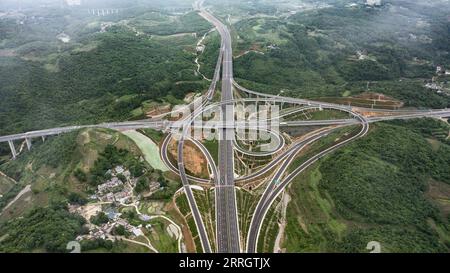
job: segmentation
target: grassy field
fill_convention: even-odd
[[[349,138],[353,135],[360,130],[358,126],[353,125],[342,128],[337,129],[326,136],[322,138],[303,149],[291,163],[288,168],[288,173],[293,171],[309,158],[317,153],[317,152],[325,150],[325,149],[343,141]]]
[[[346,228],[344,221],[338,221],[333,216],[334,205],[330,199],[320,193],[318,187],[321,177],[318,164],[315,164],[311,169],[299,176],[293,181],[291,186],[288,191],[293,200],[289,204],[287,210],[287,225],[285,231],[285,238],[283,246],[287,252],[325,252],[330,251],[330,245],[341,238]]]
[[[185,194],[183,193],[178,196],[175,201],[178,208],[187,221],[188,228],[192,236],[195,246],[196,252],[198,253],[202,253],[203,251],[202,250],[201,243],[195,223],[195,221],[193,217]]]
[[[346,112],[336,110],[332,110],[324,109],[326,110],[316,111],[310,111],[311,119],[314,120],[318,120],[337,119],[343,119],[350,118],[350,115]]]
[[[259,200],[260,196],[259,194],[251,193],[247,191],[243,190],[236,190],[237,207],[238,211],[238,216],[240,233],[242,242],[245,242],[247,237],[248,231],[253,215],[253,213]]]
[[[186,216],[187,215],[190,213],[190,209],[187,198],[186,197],[184,194],[180,194],[176,199],[176,204],[182,215]]]
[[[155,143],[159,143],[163,140],[164,134],[160,131],[159,131],[152,129],[141,129],[137,131],[145,135],[155,142]]]
[[[215,163],[218,164],[218,141],[216,140],[206,140],[204,141],[203,142],[204,147],[205,146],[211,155]]]
[[[339,119],[345,119],[350,118],[350,115],[346,112],[336,110],[326,109],[321,110],[315,109],[311,110],[309,110],[297,113],[292,114],[285,117],[284,118],[285,120],[290,121],[303,120],[307,119],[316,120]]]
[[[215,224],[214,220],[215,216],[215,197],[213,191],[206,189],[203,191],[199,191],[197,190],[193,191],[195,199],[203,220],[208,236],[210,243],[211,248],[215,250],[215,237],[216,239],[215,230]]]
[[[259,253],[272,253],[274,250],[274,245],[277,234],[279,229],[278,222],[280,215],[280,211],[276,209],[279,202],[279,197],[273,203],[269,210],[268,210],[261,227],[260,234],[257,244],[257,249]]]
[[[166,219],[157,218],[150,221],[151,226],[150,236],[150,240],[152,244],[159,252],[166,253],[178,253],[178,242],[176,238],[170,236],[167,230],[170,223]]]

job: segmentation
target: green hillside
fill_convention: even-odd
[[[421,124],[423,130],[424,123],[421,119],[404,122],[395,122],[396,125],[384,124],[374,125],[369,135],[341,149],[317,163],[308,171],[296,179],[289,191],[292,200],[287,209],[288,220],[284,245],[288,252],[367,252],[366,245],[371,241],[381,242],[382,252],[447,252],[450,245],[449,205],[450,173],[450,146],[441,142],[438,149],[434,149],[426,138],[431,136],[407,128],[418,128]],[[449,126],[441,122],[439,126],[449,130]],[[428,122],[429,128],[433,128],[433,122]]]
[[[11,179],[1,178],[3,197],[0,197],[0,251],[14,252],[37,251],[64,252],[67,243],[78,235],[86,234],[85,220],[77,214],[69,213],[67,204],[75,205],[94,204],[99,201],[90,202],[90,197],[96,190],[98,185],[109,179],[106,171],[120,165],[130,170],[132,177],[139,178],[135,189],[136,193],[147,192],[149,185],[149,181],[158,181],[166,186],[159,191],[149,199],[141,199],[142,208],[150,207],[154,203],[168,202],[174,191],[179,188],[179,182],[168,179],[160,172],[155,170],[144,161],[142,153],[132,140],[119,132],[105,129],[87,129],[50,138],[42,143],[36,143],[30,151],[20,155],[16,160],[0,165],[0,170],[10,177],[17,181],[17,184],[6,184]],[[144,248],[127,243],[91,242],[85,246],[86,250],[106,249],[113,252],[132,251],[148,251]],[[174,242],[166,238],[164,242],[172,246]],[[163,249],[168,247],[163,244],[159,243]],[[21,229],[20,226],[27,226],[27,229]]]

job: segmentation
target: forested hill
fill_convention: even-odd
[[[124,120],[142,117],[132,112],[144,103],[179,103],[188,92],[202,92],[209,83],[196,74],[196,45],[201,36],[211,28],[209,23],[183,5],[186,9],[171,13],[166,7],[143,9],[136,8],[121,9],[119,14],[102,17],[94,16],[89,17],[85,11],[51,9],[53,13],[47,11],[37,14],[35,10],[20,15],[20,20],[6,16],[0,17],[0,99],[0,135],[64,125]],[[63,33],[71,39],[67,43],[59,40]]]
[[[450,244],[448,235],[450,230],[449,200],[450,196],[450,141],[448,137],[449,126],[445,123],[430,119],[414,120],[375,124],[367,136],[339,150],[319,162],[293,183],[289,192],[292,198],[288,210],[285,246],[288,252],[367,252],[366,245],[371,241],[380,242],[382,252],[448,252]]]
[[[368,7],[360,1],[309,1],[292,14],[281,9],[257,9],[256,14],[248,18],[243,15],[249,9],[244,3],[240,6],[243,13],[234,12],[240,19],[234,25],[237,33],[236,40],[236,55],[240,54],[235,63],[235,78],[248,87],[276,94],[283,89],[285,95],[310,98],[351,96],[367,92],[381,93],[403,101],[406,106],[439,108],[450,106],[450,88],[448,84],[449,77],[436,76],[436,66],[442,66],[450,71],[450,22],[448,16],[450,9],[449,4],[437,1],[424,3],[423,1],[383,1],[384,5],[377,7]],[[425,87],[425,82],[433,81],[442,86],[444,92],[438,93]],[[286,1],[286,5],[291,2],[290,10],[295,9],[294,1]],[[241,55],[249,50],[247,54]]]

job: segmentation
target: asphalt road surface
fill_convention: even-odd
[[[217,253],[236,253],[240,252],[240,240],[234,179],[234,152],[233,148],[234,128],[225,128],[228,126],[223,126],[219,131],[219,156],[218,179],[216,179],[215,192],[216,232]],[[233,101],[232,89],[233,85],[233,62],[232,55],[231,36],[227,27],[206,11],[200,8],[200,14],[209,21],[214,24],[222,38],[223,48],[221,102]],[[234,123],[234,103],[230,102],[221,105],[222,112],[221,119],[224,124]]]
[[[218,128],[219,134],[219,162],[218,167],[203,144],[196,140],[192,140],[207,158],[215,186],[216,236],[217,253],[236,253],[242,250],[239,227],[236,201],[235,182],[255,179],[278,167],[257,206],[252,219],[247,239],[246,248],[248,252],[256,252],[260,230],[266,214],[275,199],[294,178],[321,158],[350,142],[367,134],[370,123],[396,119],[407,119],[427,117],[440,118],[450,116],[450,109],[428,110],[392,110],[345,106],[302,99],[291,98],[264,94],[244,88],[234,81],[231,36],[227,27],[202,7],[203,0],[196,2],[194,6],[200,15],[213,24],[221,36],[222,42],[213,80],[206,94],[202,97],[201,108],[192,103],[186,107],[194,110],[194,114],[179,121],[175,124],[166,120],[149,120],[62,127],[5,136],[0,136],[0,142],[15,141],[60,134],[84,128],[106,128],[118,130],[123,130],[143,128],[150,128],[158,130],[167,130],[168,128],[183,129],[182,137],[178,143],[178,167],[174,166],[167,157],[167,147],[171,138],[171,134],[164,140],[161,151],[161,157],[171,170],[179,173],[198,232],[202,246],[204,252],[212,252],[206,230],[189,182],[210,183],[212,179],[202,179],[187,175],[184,165],[183,150],[184,142],[188,137],[194,118],[203,112],[205,108],[220,107],[221,111],[221,120]],[[358,134],[335,145],[313,155],[292,172],[286,175],[287,168],[301,149],[327,135],[333,129],[327,129],[317,132],[298,143],[294,144],[268,164],[259,170],[249,175],[235,179],[234,174],[234,142],[235,129],[239,127],[234,120],[234,104],[240,102],[255,101],[255,99],[233,100],[233,86],[239,90],[257,97],[256,101],[298,104],[300,108],[291,113],[310,108],[327,108],[347,111],[357,119],[306,121],[302,120],[281,122],[279,126],[344,126],[361,123],[362,129]],[[217,103],[211,103],[220,75],[222,71],[221,102]],[[365,118],[354,111],[365,111],[385,113],[389,115],[380,117]]]

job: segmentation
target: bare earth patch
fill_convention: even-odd
[[[79,212],[81,216],[88,220],[93,216],[97,215],[98,213],[102,211],[102,205],[100,204],[90,204],[82,207],[81,206]]]
[[[202,177],[209,177],[207,165],[207,161],[199,149],[190,141],[186,141],[183,151],[184,160],[185,168],[191,173],[197,176]],[[175,141],[172,141],[169,146],[169,152],[175,159],[178,157],[177,152],[177,147]]]

